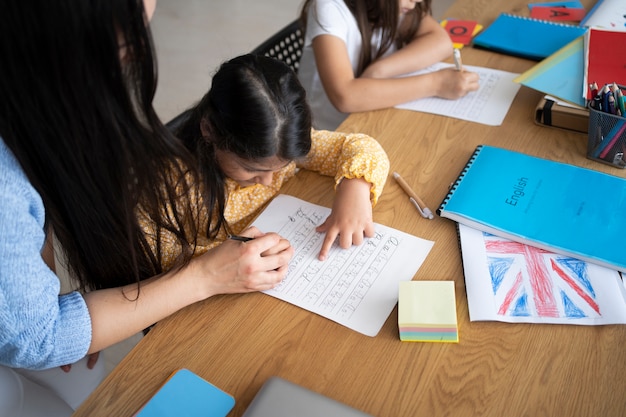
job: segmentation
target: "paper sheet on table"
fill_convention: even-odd
[[[434,243],[377,223],[375,236],[367,239],[360,246],[353,246],[349,249],[341,249],[335,241],[326,260],[321,262],[317,258],[325,235],[315,231],[315,227],[325,220],[332,210],[286,195],[278,195],[252,224],[265,232],[276,232],[291,242],[296,251],[289,265],[288,274],[281,284],[265,293],[320,315],[368,336],[376,336],[397,302],[399,282],[411,280],[424,261]]]
[[[626,324],[626,290],[617,271],[494,236],[460,224],[459,229],[470,317],[470,321],[499,321],[515,323],[541,323],[591,325]]]
[[[457,100],[449,100],[435,97],[425,98],[395,106],[395,108],[431,113],[494,126],[501,125],[521,85],[512,81],[520,74],[474,66],[462,66],[465,70],[475,72],[480,75],[479,90],[472,92]],[[444,63],[437,63],[423,70],[407,75],[415,75],[433,72],[452,65]]]
[[[581,21],[580,25],[590,27],[601,27],[617,31],[626,31],[626,3],[622,0],[598,0],[591,10],[588,13],[585,18]]]

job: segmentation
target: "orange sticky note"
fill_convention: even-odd
[[[446,20],[442,22],[442,26],[444,27],[454,43],[458,43],[464,45],[468,45],[471,41],[472,38],[475,33],[477,25],[477,21],[457,20]]]

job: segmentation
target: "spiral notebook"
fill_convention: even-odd
[[[505,13],[501,13],[495,21],[474,38],[473,46],[491,50],[501,53],[538,61],[548,57],[578,37],[585,33],[587,28],[580,26],[537,19]]]
[[[626,272],[626,253],[624,249],[626,224],[626,179],[581,167],[540,158],[510,150],[479,144],[437,211],[439,215],[488,233],[620,271]]]

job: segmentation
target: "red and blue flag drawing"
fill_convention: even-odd
[[[503,316],[577,319],[582,318],[598,318],[602,316],[595,292],[588,275],[586,262],[557,254],[537,248],[484,233],[485,246],[492,287],[495,299],[497,314]]]

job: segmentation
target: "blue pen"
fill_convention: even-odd
[[[616,114],[616,110],[615,99],[612,93],[609,93],[608,96],[607,103],[608,101],[607,113],[614,114]]]

